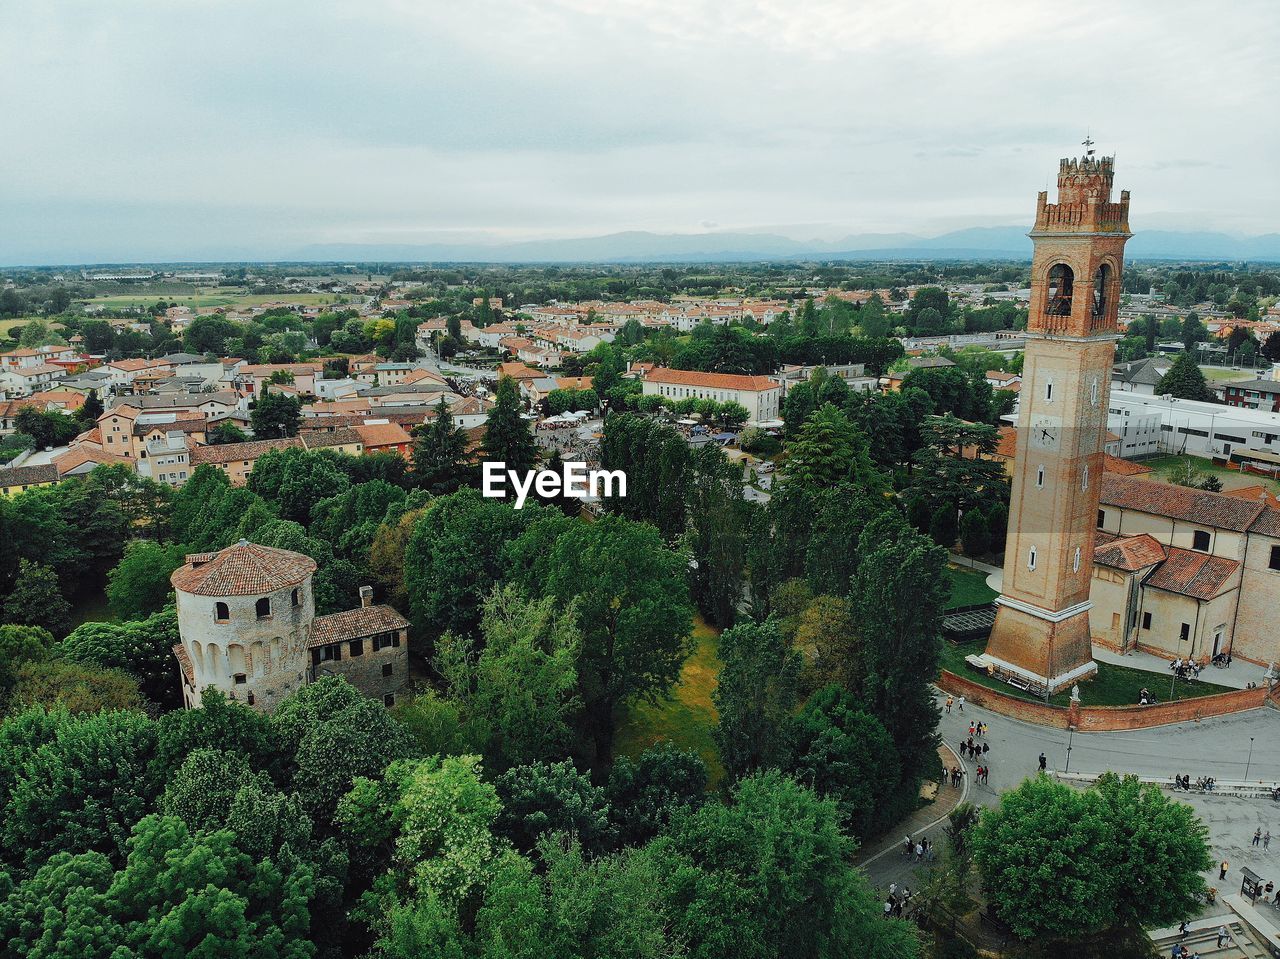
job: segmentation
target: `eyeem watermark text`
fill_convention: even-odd
[[[482,468],[482,496],[490,498],[505,498],[512,489],[515,493],[514,508],[521,509],[531,491],[544,498],[563,496],[571,498],[602,497],[625,497],[627,493],[627,477],[623,471],[589,470],[584,462],[564,462],[560,473],[553,470],[529,470],[521,472],[507,469],[505,462],[484,461]]]

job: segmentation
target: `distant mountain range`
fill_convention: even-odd
[[[278,259],[293,261],[480,262],[501,263],[588,262],[735,262],[777,259],[1029,259],[1033,248],[1023,226],[969,228],[929,238],[908,234],[856,234],[832,241],[802,241],[767,233],[664,234],[635,231],[579,238],[507,242],[436,243],[419,245],[393,244],[314,244],[292,251]],[[1211,232],[1140,231],[1128,244],[1127,255],[1133,259],[1280,261],[1280,232],[1247,238]]]

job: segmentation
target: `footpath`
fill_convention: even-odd
[[[894,827],[890,833],[859,849],[854,857],[854,864],[862,868],[875,888],[882,891],[892,882],[909,885],[915,884],[916,870],[930,866],[928,862],[919,863],[901,854],[905,836],[910,835],[913,840],[927,838],[940,849],[944,837],[943,828],[951,811],[969,796],[971,770],[967,769],[960,788],[951,787],[949,774],[932,801],[922,806]],[[938,749],[940,764],[948,771],[954,766],[966,766],[945,742]]]

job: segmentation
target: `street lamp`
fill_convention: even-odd
[[[1072,744],[1074,732],[1074,726],[1069,726],[1069,739],[1066,754],[1066,760],[1064,772],[1069,773]]]
[[[1251,757],[1254,740],[1254,737],[1250,736],[1250,744],[1246,766],[1246,769],[1244,778],[1246,782],[1248,781],[1251,762]]]

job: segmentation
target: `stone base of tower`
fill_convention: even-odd
[[[1000,596],[997,616],[986,649],[986,658],[999,668],[1019,676],[1040,687],[1056,692],[1068,687],[1078,680],[1095,674],[1098,666],[1093,662],[1087,603],[1064,613],[1052,614]]]

